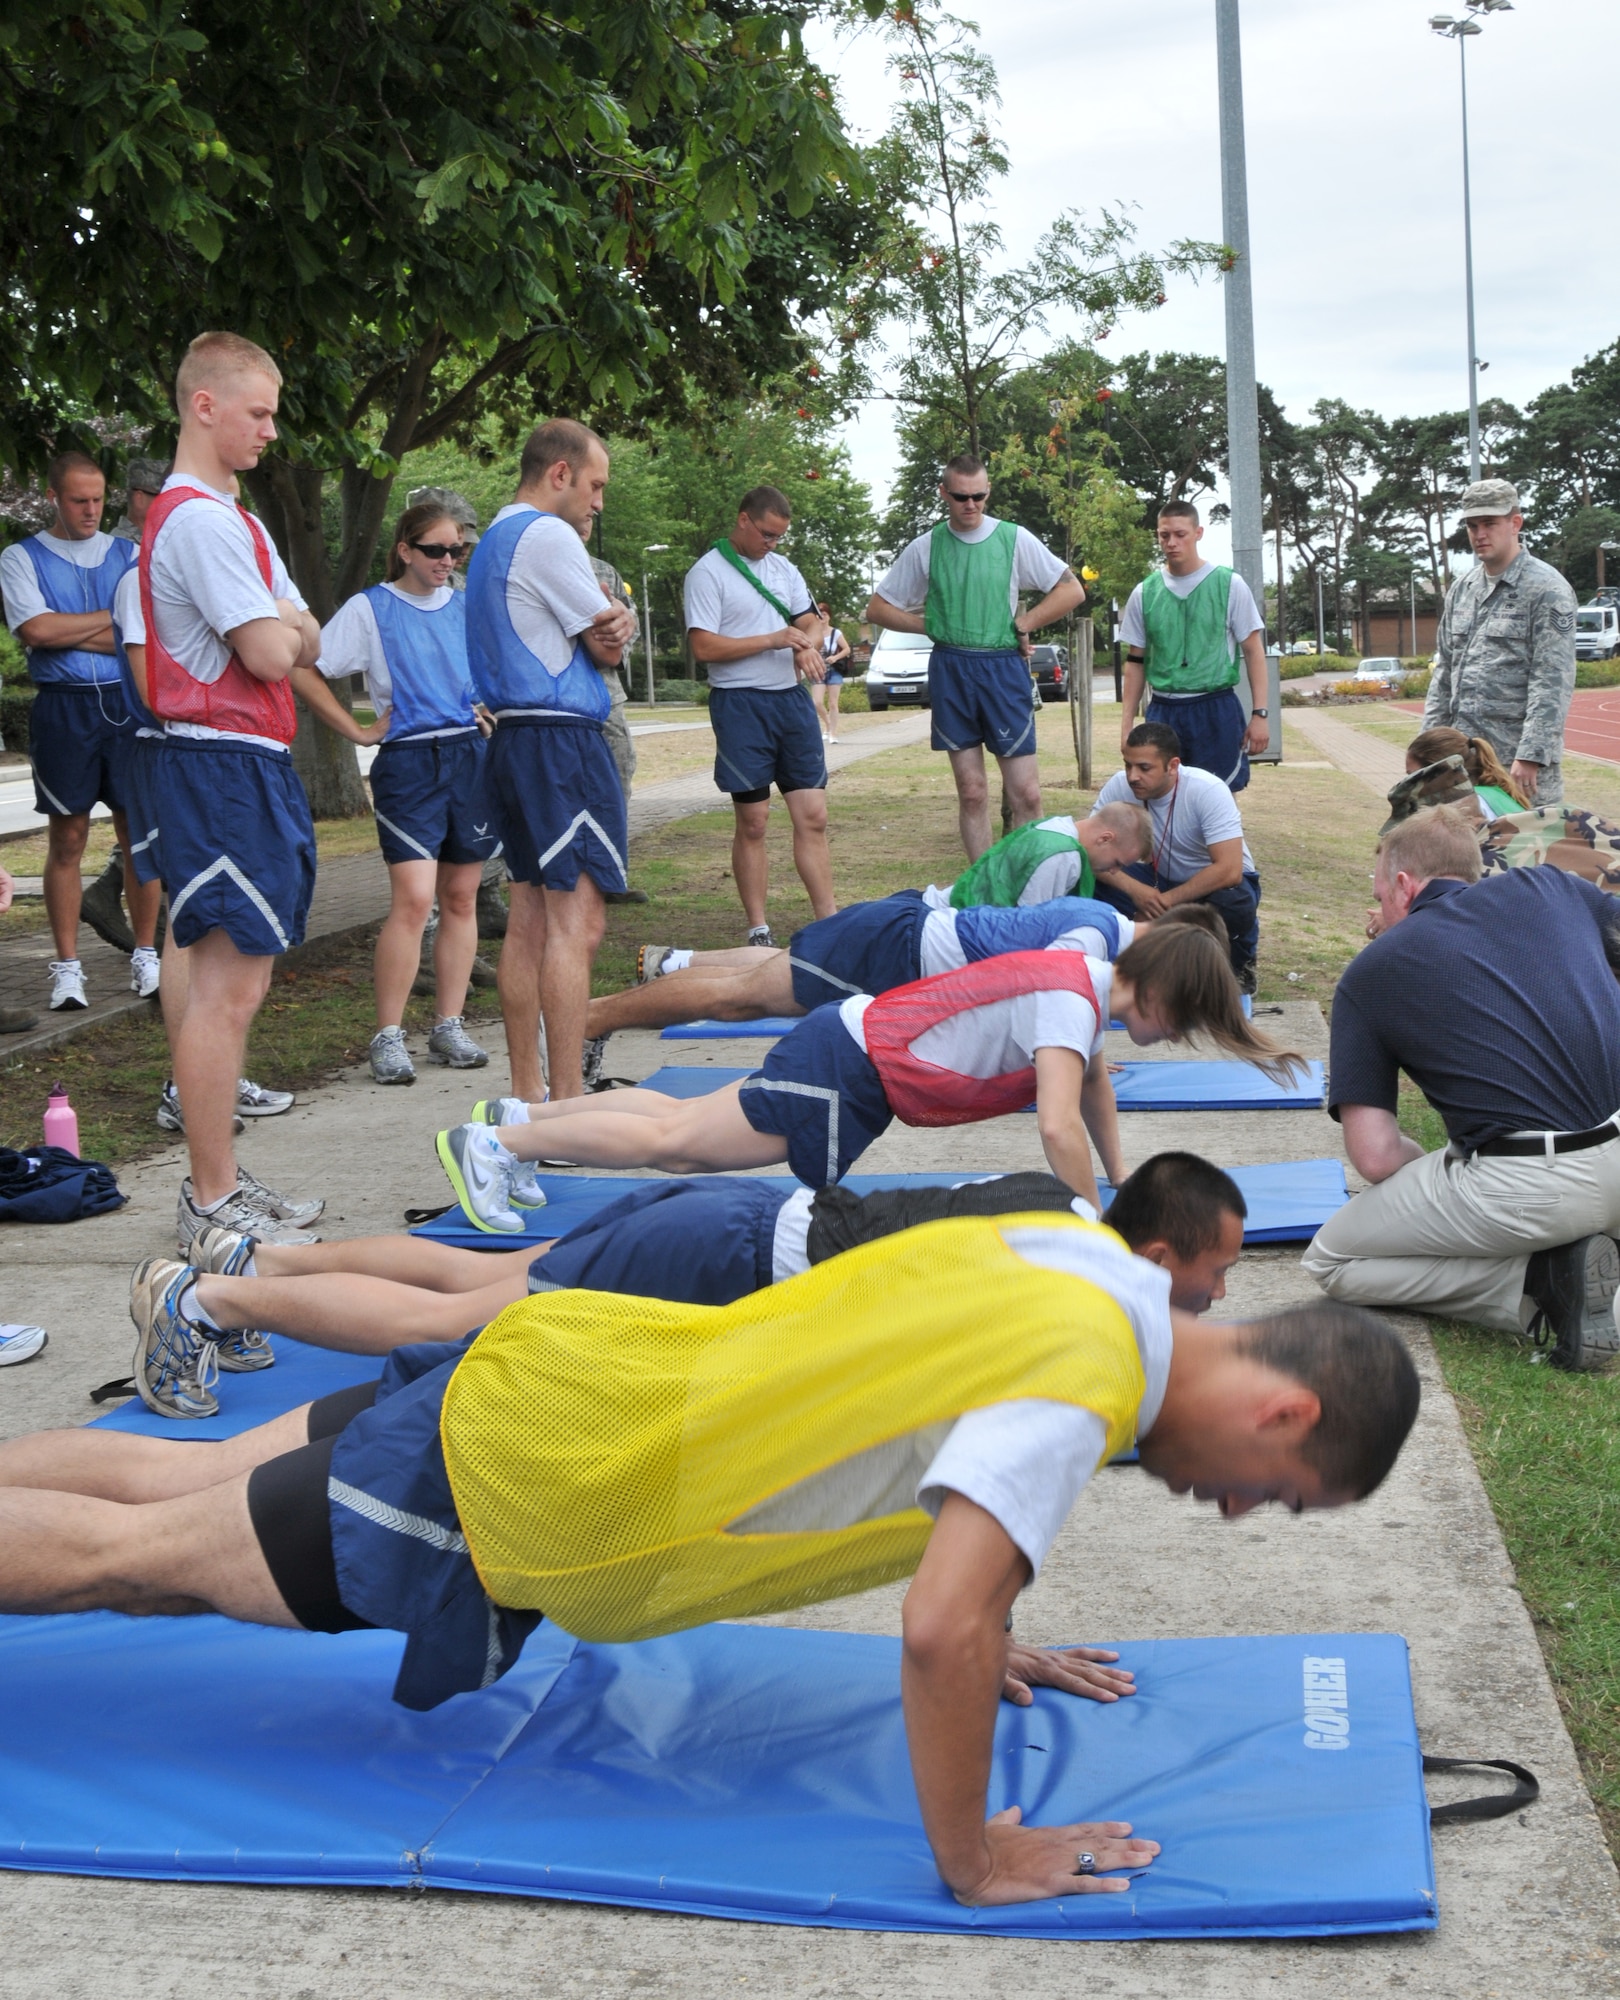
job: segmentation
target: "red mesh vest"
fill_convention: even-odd
[[[152,555],[163,526],[176,507],[194,498],[227,504],[199,488],[181,487],[166,490],[153,501],[144,525],[139,567],[142,613],[146,631],[148,705],[159,720],[199,724],[228,732],[268,737],[289,745],[296,731],[296,710],[290,681],[264,682],[252,675],[233,651],[220,677],[209,685],[195,679],[158,639],[149,578]],[[268,590],[272,582],[272,564],[265,530],[245,509],[237,509],[248,530],[261,576]]]
[[[998,1001],[1042,991],[1071,991],[1089,1003],[1101,1021],[1101,1014],[1084,956],[1070,951],[1031,951],[995,956],[893,989],[873,999],[862,1017],[867,1049],[893,1113],[909,1126],[941,1126],[975,1122],[1026,1108],[1034,1099],[1037,1079],[1032,1065],[991,1078],[972,1078],[917,1058],[911,1045],[926,1031],[954,1015]]]

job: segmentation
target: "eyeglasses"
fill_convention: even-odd
[[[952,502],[981,504],[988,499],[988,489],[970,493],[964,493],[956,492],[946,489],[946,498]]]
[[[410,546],[432,560],[441,560],[447,558],[458,560],[467,553],[467,545],[463,543],[451,544],[412,542]]]

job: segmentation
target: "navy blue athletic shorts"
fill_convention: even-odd
[[[707,1176],[687,1181],[649,1181],[610,1204],[559,1239],[547,1255],[536,1258],[530,1268],[530,1290],[586,1289],[719,1307],[772,1283],[775,1224],[789,1193],[754,1178]]]
[[[950,751],[981,745],[1003,759],[1036,753],[1034,690],[1030,664],[1018,651],[972,653],[936,644],[929,662],[929,697],[931,708],[931,748]]]
[[[98,802],[118,811],[125,810],[125,764],[137,725],[119,680],[93,685],[49,683],[38,686],[29,711],[29,753],[33,769],[37,812],[67,818],[89,813]]]
[[[1234,793],[1246,787],[1251,773],[1244,745],[1247,725],[1240,699],[1234,689],[1229,688],[1208,694],[1171,699],[1155,695],[1148,704],[1145,720],[1173,728],[1181,742],[1181,762],[1219,777]]]
[[[716,739],[715,784],[742,803],[765,798],[773,782],[782,793],[826,788],[827,775],[821,725],[811,694],[802,683],[791,688],[775,690],[711,686],[708,710]]]
[[[806,1011],[862,993],[876,995],[921,977],[920,939],[929,912],[920,891],[906,890],[882,899],[855,905],[794,932],[788,945],[794,1000]]]
[[[158,832],[156,847],[158,873],[168,894],[170,934],[177,945],[187,948],[215,929],[224,929],[240,952],[252,956],[277,955],[302,942],[316,871],[315,843],[307,799],[289,753],[253,743],[168,736],[146,748],[147,774]]]
[[[893,1120],[874,1065],[844,1025],[838,1006],[818,1007],[775,1045],[762,1066],[742,1086],[739,1105],[753,1130],[787,1139],[789,1167],[802,1183],[815,1188],[835,1184]]]
[[[370,779],[379,843],[387,864],[426,860],[454,864],[482,862],[501,851],[485,782],[486,742],[476,729],[460,734],[383,742],[371,769]]]
[[[163,742],[161,733],[149,727],[136,730],[125,754],[121,775],[125,795],[124,806],[130,837],[130,851],[126,859],[140,882],[149,883],[158,880],[158,826],[154,777]]]
[[[509,876],[515,881],[566,892],[573,890],[584,873],[606,894],[626,888],[627,814],[623,789],[602,726],[579,718],[554,721],[510,717],[500,720],[490,743],[486,769],[489,799]]]

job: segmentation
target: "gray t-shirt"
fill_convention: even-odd
[[[1122,771],[1111,777],[1100,790],[1091,809],[1093,817],[1104,806],[1115,802],[1145,804],[1153,823],[1153,860],[1161,877],[1172,886],[1187,880],[1210,864],[1212,843],[1243,837],[1242,819],[1236,800],[1227,786],[1211,773],[1183,764],[1173,789],[1159,800],[1136,800]],[[1245,842],[1241,859],[1245,871],[1254,872],[1253,860]]]
[[[817,609],[807,585],[793,563],[773,551],[746,566],[789,612],[788,621],[717,550],[711,549],[687,573],[684,589],[685,626],[732,639],[773,632]],[[793,648],[771,648],[729,663],[707,665],[708,682],[714,687],[777,690],[791,688],[798,682]]]

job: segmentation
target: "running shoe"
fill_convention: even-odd
[[[238,1187],[246,1191],[276,1222],[290,1223],[301,1227],[318,1219],[324,1211],[325,1200],[294,1201],[261,1181],[240,1164],[237,1171]]]
[[[530,1122],[528,1104],[524,1099],[511,1096],[476,1101],[470,1113],[469,1122],[499,1127]]]
[[[209,1223],[197,1231],[188,1249],[189,1261],[197,1272],[239,1277],[253,1257],[257,1242],[251,1234]]]
[[[172,1079],[164,1084],[155,1120],[161,1129],[183,1135],[186,1128],[177,1089]],[[233,1114],[233,1136],[245,1131],[245,1123],[239,1114]]]
[[[513,1206],[513,1177],[517,1162],[487,1126],[469,1123],[438,1133],[435,1149],[466,1215],[478,1228],[490,1233],[522,1233],[524,1222]]]
[[[258,1330],[244,1329],[223,1332],[214,1336],[219,1370],[223,1372],[243,1373],[259,1371],[274,1366],[275,1356],[268,1334]]]
[[[282,1115],[292,1108],[296,1100],[294,1092],[272,1090],[248,1079],[239,1079],[236,1106],[237,1114],[244,1118],[258,1118]]]
[[[587,1093],[610,1087],[602,1081],[606,1050],[610,1037],[607,1033],[584,1040],[582,1052],[582,1081],[584,1089]]]
[[[50,961],[47,968],[51,978],[51,994],[48,1005],[51,1010],[84,1009],[89,1006],[81,962],[77,959],[63,961]]]
[[[121,901],[124,880],[122,859],[115,854],[109,861],[103,872],[81,896],[80,918],[104,941],[126,955],[137,949],[133,932],[126,918]]]
[[[255,1199],[250,1191],[239,1185],[234,1193],[216,1207],[205,1210],[196,1207],[190,1178],[183,1181],[177,1208],[177,1244],[181,1253],[189,1258],[191,1245],[202,1230],[209,1227],[252,1236],[255,1240],[287,1245],[299,1245],[320,1241],[319,1237],[273,1216],[263,1202]]]
[[[399,1027],[380,1029],[371,1040],[368,1053],[373,1081],[381,1085],[413,1085],[417,1079],[415,1070],[408,1052],[403,1029]]]
[[[179,1301],[196,1276],[191,1266],[175,1260],[155,1258],[138,1265],[131,1282],[130,1313],[137,1334],[132,1371],[140,1399],[158,1415],[181,1419],[198,1419],[217,1415],[219,1404],[210,1387],[216,1376],[218,1356],[215,1341],[180,1312]]]
[[[142,998],[153,997],[158,993],[160,981],[160,963],[158,954],[154,948],[137,946],[132,953],[130,979],[130,989]]]
[[[471,1039],[464,1028],[464,1017],[459,1015],[438,1020],[428,1039],[428,1054],[433,1061],[457,1069],[468,1069],[486,1066],[489,1060],[488,1053]]]
[[[36,1357],[48,1343],[48,1335],[44,1329],[36,1326],[13,1323],[0,1323],[0,1367],[24,1363]]]
[[[1620,1351],[1620,1327],[1615,1314],[1615,1298],[1620,1289],[1620,1245],[1608,1234],[1595,1234],[1531,1255],[1523,1281],[1536,1310],[1529,1330],[1538,1347],[1552,1349],[1547,1357],[1554,1366],[1573,1372],[1600,1372],[1613,1366]]]
[[[636,984],[646,984],[661,976],[664,964],[675,947],[644,944],[638,948],[636,968]]]
[[[749,947],[775,948],[774,940],[768,924],[749,928],[746,941]]]

